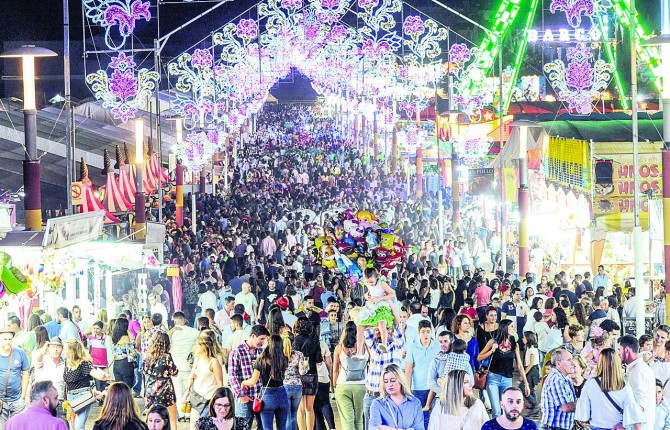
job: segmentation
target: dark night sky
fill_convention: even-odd
[[[62,53],[63,27],[63,0],[0,0],[3,9],[0,18],[0,40],[6,45],[18,41],[35,41]],[[248,0],[235,0],[222,6],[215,12],[175,35],[164,50],[164,60],[187,49],[256,3]],[[73,94],[77,99],[90,96],[83,82],[84,72],[81,57],[82,47],[82,19],[81,0],[70,0],[70,13],[72,46]],[[164,4],[160,7],[160,24],[163,35],[214,4],[213,2],[198,3]],[[478,22],[487,25],[500,0],[440,0],[446,4]],[[428,0],[411,0],[405,4],[410,4],[444,24],[479,41],[482,33],[471,33],[472,26],[448,13]],[[62,90],[62,57],[51,60],[40,60],[38,71],[41,75],[52,74],[45,81],[51,80],[48,97]],[[660,0],[638,0],[637,5],[648,30],[659,28],[659,16]],[[138,25],[138,29],[145,28],[144,34],[140,34],[141,42],[151,44],[156,28],[156,20]],[[6,79],[0,87],[0,96],[9,96],[21,88]],[[12,62],[0,63],[0,75],[17,75],[18,71]],[[512,53],[520,35],[518,31],[506,40],[506,49]],[[542,73],[536,65],[528,64],[526,72]],[[545,10],[547,22],[561,17],[553,16]],[[535,27],[540,27],[539,13],[535,22]],[[551,0],[543,0],[546,10]],[[406,13],[412,13],[409,7],[405,6]],[[155,16],[155,7],[151,10]]]

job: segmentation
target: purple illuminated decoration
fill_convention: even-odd
[[[403,24],[403,32],[409,36],[417,36],[421,34],[425,31],[424,23],[420,16],[408,16],[405,20]]]
[[[338,8],[340,4],[340,0],[321,0],[321,6],[325,9],[336,9]]]
[[[204,68],[211,67],[213,63],[213,57],[209,50],[196,49],[191,57],[191,65],[194,67],[199,67]]]
[[[237,25],[237,35],[241,38],[247,41],[255,38],[258,34],[258,28],[257,24],[254,20],[248,19],[242,19]]]
[[[453,141],[453,146],[454,150],[461,160],[468,166],[474,168],[479,167],[483,159],[487,156],[493,141],[488,137],[480,138],[482,137],[466,137],[464,138],[460,138]]]
[[[132,56],[128,56],[124,53],[120,53],[117,57],[111,59],[109,66],[112,72],[110,77],[105,70],[100,70],[86,77],[87,83],[91,86],[96,98],[103,101],[103,107],[110,108],[115,118],[125,122],[134,117],[139,107],[145,102],[146,98],[150,95],[159,79],[158,73],[141,68],[136,76],[134,72],[136,65]]]
[[[379,4],[379,0],[359,0],[358,3],[360,7],[367,9],[371,9],[378,6]]]
[[[377,59],[386,53],[390,52],[391,49],[388,43],[383,41],[375,44],[375,41],[369,39],[364,41],[361,47],[361,51],[364,56],[371,59]]]
[[[113,50],[119,50],[124,46],[128,37],[132,36],[137,22],[143,19],[148,22],[151,19],[150,2],[143,2],[140,0],[83,0],[85,15],[92,23],[100,26],[105,29],[105,42],[108,47]]]
[[[594,0],[552,0],[549,8],[551,13],[555,13],[557,11],[563,11],[569,24],[574,28],[577,28],[581,25],[582,15],[590,17],[594,15],[596,7]]]
[[[568,108],[580,115],[588,115],[593,112],[592,99],[600,97],[600,93],[606,89],[614,71],[614,66],[600,59],[592,64],[593,56],[585,44],[581,43],[573,48],[568,48],[567,58],[569,61],[567,66],[559,59],[545,65],[544,69],[548,74],[548,78],[559,99],[568,103]]]
[[[469,61],[471,57],[471,52],[465,44],[461,43],[459,44],[455,44],[450,48],[449,53],[449,60],[456,63],[465,63]]]
[[[282,0],[280,5],[284,8],[289,9],[298,9],[302,7],[302,0]]]

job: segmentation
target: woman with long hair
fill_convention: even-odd
[[[314,336],[314,332],[312,324],[306,317],[301,317],[294,323],[294,332],[296,336],[294,343],[294,349],[301,352],[304,356],[309,366],[307,371],[302,377],[303,395],[298,412],[298,428],[301,430],[313,430],[315,422],[314,405],[316,394],[318,390],[318,385],[317,364],[323,362],[319,340]]]
[[[453,318],[451,330],[455,337],[462,340],[467,344],[466,353],[468,354],[470,363],[473,373],[477,370],[479,351],[479,347],[476,338],[471,334],[472,322],[470,317],[461,313]]]
[[[520,353],[519,345],[516,340],[516,329],[512,320],[506,318],[500,322],[498,330],[494,338],[488,341],[485,347],[478,356],[478,360],[482,361],[490,357],[488,369],[489,371],[487,379],[486,388],[492,407],[492,416],[495,418],[501,415],[500,399],[504,390],[512,386],[513,371],[515,362],[519,371],[521,381],[524,385],[524,391],[526,396],[530,395],[529,387]]]
[[[335,397],[341,425],[344,430],[359,430],[364,428],[364,398],[366,390],[365,385],[365,368],[369,357],[366,349],[363,361],[356,361],[352,359],[356,352],[356,324],[352,321],[348,321],[345,326],[339,342],[334,351],[333,370],[333,382]]]
[[[427,430],[479,430],[488,419],[488,414],[482,401],[473,395],[473,382],[468,373],[462,370],[452,370],[447,374],[442,383],[439,405],[433,408]]]
[[[155,404],[147,409],[147,423],[149,430],[177,430],[176,427],[172,427],[170,423],[169,413],[167,408],[160,404]]]
[[[178,370],[174,362],[170,353],[170,341],[169,336],[165,333],[160,331],[155,333],[152,337],[149,349],[149,356],[144,360],[145,389],[145,408],[149,408],[153,405],[160,404],[166,407],[169,413],[170,421],[170,425],[176,429],[177,423],[176,396],[172,380],[172,377],[177,376]]]
[[[270,309],[267,319],[266,326],[271,335],[282,335],[289,330],[285,322],[280,308],[276,306]]]
[[[205,336],[199,336],[193,349],[194,360],[193,364],[182,403],[190,402],[191,406],[190,421],[190,429],[195,430],[196,421],[207,406],[208,401],[212,396],[217,388],[223,385],[222,367],[215,353],[213,344]]]
[[[568,331],[569,324],[567,316],[564,310],[559,307],[553,308],[550,320],[552,324],[544,339],[543,344],[539,346],[541,351],[548,352],[558,347],[562,346],[565,342],[569,340]],[[550,299],[546,301],[549,303]],[[547,359],[548,353],[545,359]]]
[[[109,380],[109,376],[99,369],[93,367],[91,358],[86,349],[80,340],[74,338],[66,342],[65,353],[65,361],[66,365],[63,374],[63,380],[66,386],[67,400],[71,402],[85,396],[92,395],[91,386],[93,378],[106,381]],[[78,412],[74,419],[73,430],[84,430],[91,409],[91,405]]]
[[[31,363],[34,363],[36,355],[40,353],[39,351],[46,343],[49,339],[48,333],[46,329],[43,325],[39,325],[33,330],[35,334],[35,348],[32,353],[31,358],[32,358]]]
[[[245,418],[235,417],[235,403],[234,396],[231,389],[227,387],[222,387],[215,390],[209,402],[208,416],[199,418],[195,426],[195,430],[218,430],[222,429],[237,430],[247,430],[247,424]]]
[[[440,299],[438,304],[438,308],[453,308],[455,300],[455,293],[453,287],[452,282],[450,277],[445,277],[442,282]]]
[[[219,338],[214,330],[209,329],[205,329],[200,332],[199,337],[205,338],[210,344],[214,355],[222,366],[223,366],[227,359],[224,352],[223,348],[219,342]],[[224,371],[224,382],[226,379],[226,375]]]
[[[382,373],[379,398],[374,399],[370,408],[369,428],[376,428],[384,426],[392,429],[396,428],[401,429],[420,429],[424,428],[424,420],[421,402],[417,397],[413,396],[405,378],[404,372],[402,372],[397,364],[392,364],[385,367]]]
[[[601,351],[595,371],[594,377],[586,381],[576,405],[575,420],[582,423],[589,423],[592,429],[611,429],[625,427],[637,430],[641,429],[641,425],[646,419],[636,401],[631,387],[625,383],[623,367],[620,358],[612,348],[606,348]]]
[[[490,306],[485,309],[485,320],[483,324],[479,324],[476,330],[476,337],[479,348],[481,352],[486,346],[489,341],[493,339],[498,329],[498,309],[492,306]],[[481,364],[488,366],[489,359],[487,359]]]
[[[94,423],[93,430],[148,430],[148,426],[142,420],[140,414],[139,409],[133,397],[130,387],[123,382],[114,382],[109,387],[98,418]]]
[[[242,386],[251,387],[255,386],[260,378],[263,387],[262,394],[263,407],[260,413],[262,425],[264,430],[273,430],[273,423],[276,424],[276,429],[285,429],[288,416],[288,399],[286,391],[283,385],[283,381],[288,364],[288,358],[284,352],[284,347],[282,337],[276,334],[272,334],[268,339],[268,344],[254,364],[254,370],[250,379],[241,382]]]
[[[308,369],[308,365],[306,364],[302,353],[293,349],[294,336],[290,331],[286,331],[282,336],[284,352],[288,359],[288,365],[284,375],[284,384],[287,394],[289,406],[289,412],[286,424],[286,430],[294,430],[298,427],[297,420],[297,415],[302,396],[302,382],[301,377],[305,374]]]
[[[119,318],[115,321],[112,333],[112,346],[113,368],[114,380],[125,382],[128,386],[132,387],[134,383],[134,375],[135,363],[137,363],[137,352],[128,331],[128,320],[125,318]]]

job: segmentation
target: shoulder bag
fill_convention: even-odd
[[[600,387],[601,391],[610,403],[617,411],[619,413],[623,416],[624,411],[623,408],[616,403],[609,393],[602,390],[600,378],[596,378],[599,387]],[[624,427],[622,423],[618,423],[614,428],[613,430],[624,430]]]
[[[257,413],[261,412],[263,406],[263,402],[262,400],[265,393],[269,385],[270,381],[271,378],[268,378],[268,382],[267,382],[266,386],[261,389],[261,393],[259,398],[254,398],[253,401],[252,408],[253,412]]]
[[[474,381],[473,388],[480,390],[484,390],[486,387],[489,370],[491,366],[493,359],[494,351],[490,357],[489,364],[488,368],[481,366],[478,370],[474,372]]]
[[[2,396],[0,399],[0,412],[1,414],[4,404],[4,400],[6,396],[8,384],[11,368],[13,353],[13,347],[10,352],[10,354],[8,358],[8,365],[6,373],[5,381],[3,389]]]

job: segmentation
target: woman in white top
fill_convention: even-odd
[[[473,383],[468,373],[462,370],[452,370],[447,375],[443,382],[439,405],[433,408],[430,418],[427,430],[480,430],[482,426],[489,418],[485,407],[481,400],[473,396]]]
[[[600,354],[594,377],[587,381],[577,402],[574,420],[585,423],[590,423],[591,430],[614,429],[625,427],[640,430],[641,424],[645,419],[641,410],[635,400],[632,388],[625,383],[621,360],[613,348],[605,348]]]
[[[221,365],[216,356],[214,346],[208,338],[204,336],[198,336],[193,352],[194,354],[194,361],[189,378],[186,391],[184,395],[183,403],[190,402],[192,407],[190,417],[190,429],[195,430],[197,421],[200,417],[202,411],[206,409],[209,401],[212,397],[217,388],[223,386],[223,374]]]
[[[364,360],[357,361],[352,358],[356,353],[356,324],[352,321],[347,321],[339,343],[334,350],[333,371],[333,382],[335,397],[341,425],[343,430],[360,430],[364,428],[364,416],[365,376],[366,365],[369,357],[366,349],[364,353]]]

